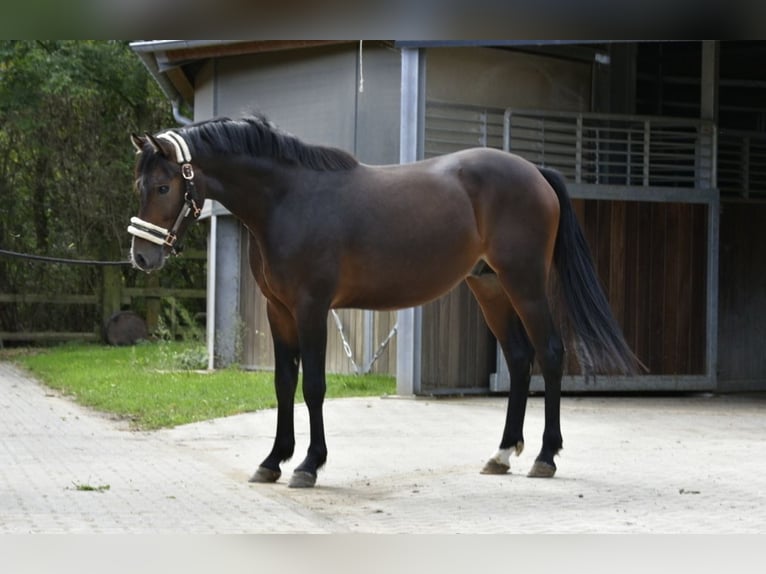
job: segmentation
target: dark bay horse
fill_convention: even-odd
[[[300,363],[303,367],[303,393],[310,417],[310,443],[305,459],[296,467],[289,486],[312,487],[327,456],[323,416],[328,311],[333,308],[396,309],[420,305],[439,297],[466,280],[503,351],[512,378],[505,425],[497,453],[486,463],[482,473],[507,473],[512,452],[520,454],[524,444],[522,431],[533,360],[538,360],[545,383],[545,425],[540,452],[528,476],[552,477],[557,469],[553,458],[562,447],[559,412],[565,346],[549,305],[549,283],[554,268],[567,317],[567,332],[572,332],[583,368],[591,372],[633,373],[638,366],[617,325],[596,277],[588,248],[572,208],[563,179],[556,171],[537,167],[516,155],[487,148],[476,148],[406,165],[368,166],[339,149],[306,144],[259,116],[236,120],[216,119],[153,135],[131,137],[137,150],[136,185],[140,198],[139,216],[131,219],[133,265],[146,272],[160,269],[169,253],[175,252],[186,227],[196,218],[205,198],[219,201],[246,226],[250,234],[250,267],[266,299],[275,352],[275,386],[279,409],[274,447],[249,480],[274,483],[281,475],[280,464],[293,455],[295,445],[293,411]]]

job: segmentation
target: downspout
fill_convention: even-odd
[[[179,125],[184,126],[191,124],[193,120],[181,114],[180,109],[181,104],[181,100],[180,96],[172,100],[172,110],[173,116],[175,120]]]
[[[165,75],[160,71],[155,58],[154,52],[139,49],[134,44],[132,47],[139,57],[150,74],[155,80],[163,92],[171,103],[172,113],[173,117],[178,124],[183,126],[191,124],[193,120],[181,114],[180,109],[182,97]]]

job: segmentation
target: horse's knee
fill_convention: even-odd
[[[517,317],[514,322],[510,325],[507,339],[504,343],[506,348],[506,358],[511,372],[529,373],[535,358],[535,349]]]
[[[511,373],[518,373],[523,375],[527,375],[531,373],[531,367],[534,360],[534,351],[531,346],[527,347],[526,345],[512,345],[509,350],[507,356],[508,366]]]
[[[304,401],[309,409],[321,408],[323,404],[326,392],[326,385],[325,381],[314,381],[309,383],[304,380],[303,391]]]

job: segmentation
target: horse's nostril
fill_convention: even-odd
[[[146,259],[142,254],[138,253],[139,254],[134,254],[134,262],[137,267],[142,270],[146,269],[148,265],[148,263]]]

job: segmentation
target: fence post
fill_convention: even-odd
[[[147,329],[150,334],[156,333],[159,324],[159,320],[161,312],[161,298],[158,296],[146,296],[146,317]],[[149,275],[147,279],[147,287],[158,289],[160,285],[159,275],[155,273]]]
[[[121,306],[122,276],[120,267],[114,266],[104,266],[102,269],[102,291],[101,295],[102,319],[102,330],[106,326],[107,322],[112,315],[120,310]]]

